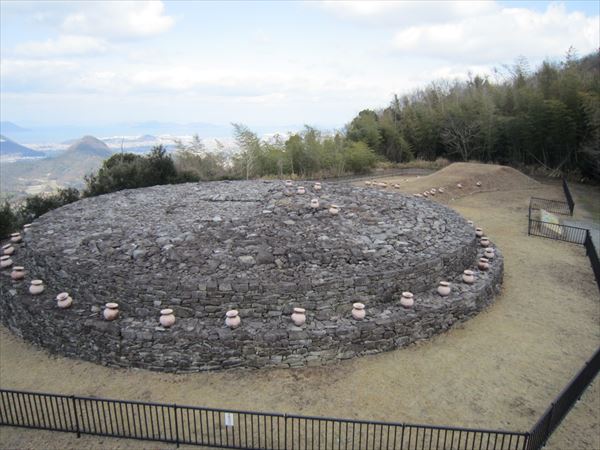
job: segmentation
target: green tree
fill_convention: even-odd
[[[374,167],[378,160],[377,156],[371,148],[365,142],[348,142],[344,154],[344,164],[347,170],[356,173],[367,173]]]
[[[376,112],[367,109],[359,112],[358,116],[351,121],[347,128],[346,136],[350,140],[356,142],[360,141],[366,143],[370,148],[374,150],[379,148],[381,138],[379,133],[378,118]]]
[[[17,229],[19,228],[19,222],[17,216],[14,211],[9,202],[5,200],[0,209],[0,239],[6,238]]]

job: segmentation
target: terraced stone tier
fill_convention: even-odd
[[[287,188],[283,182],[250,181],[172,185],[125,191],[79,201],[39,217],[12,258],[29,271],[25,282],[12,282],[4,270],[0,295],[3,321],[18,334],[53,351],[111,365],[144,367],[157,370],[192,371],[242,366],[254,367],[314,364],[395,348],[430,336],[474,314],[490,303],[502,279],[502,255],[498,252],[489,272],[481,272],[475,285],[462,285],[460,275],[464,269],[473,267],[481,252],[472,227],[455,211],[430,201],[376,190],[326,183],[319,192],[307,181]],[[101,309],[106,302],[119,302],[121,314],[117,322],[102,321]],[[158,326],[158,319],[162,308],[172,308],[178,322],[169,330]],[[229,330],[224,324],[226,310],[238,309],[243,323],[239,329]],[[288,319],[294,306],[307,308],[307,323],[300,329]],[[48,288],[37,298],[27,294],[28,280],[42,278]],[[65,290],[75,299],[70,310],[59,310],[53,298]],[[444,299],[434,291],[441,280],[456,281],[452,295]],[[359,323],[351,318],[352,302],[365,303],[368,317]],[[399,304],[402,291],[415,293],[416,307],[406,310]],[[340,206],[339,215],[328,212],[332,203]],[[310,208],[312,198],[319,198],[319,208]],[[306,187],[306,194],[295,193],[300,184]]]

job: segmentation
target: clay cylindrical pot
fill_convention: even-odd
[[[476,184],[476,186],[480,187],[482,184],[480,181],[477,181]]]
[[[11,234],[11,242],[15,243],[19,243],[22,241],[22,237],[20,233],[15,233]]]
[[[451,291],[450,283],[445,281],[441,281],[437,289],[438,294],[444,297],[449,295]]]
[[[239,312],[236,310],[229,310],[226,312],[226,316],[225,323],[229,328],[234,329],[240,326],[241,322],[241,318],[239,316]]]
[[[365,306],[363,303],[354,303],[353,306],[352,313],[352,317],[356,320],[362,320],[364,319],[366,315]]]
[[[478,264],[478,268],[483,271],[485,271],[489,269],[489,260],[486,258],[483,257],[479,259]]]
[[[433,189],[432,189],[429,191],[431,195],[435,195],[437,191],[434,187]]]
[[[467,220],[468,225],[470,225],[472,227],[474,225],[473,221],[469,220],[468,222]]]
[[[291,187],[293,184],[292,180],[286,180],[285,183],[286,186]]]
[[[337,215],[339,213],[340,209],[338,205],[331,204],[329,209],[329,213],[333,215]]]
[[[476,228],[475,231],[476,236],[478,237],[482,237],[483,235],[483,230],[480,228]]]
[[[312,200],[311,198],[310,207],[314,209],[320,208],[319,207],[319,199],[315,198],[313,198]]]
[[[463,281],[464,282],[468,284],[472,284],[475,282],[475,278],[474,273],[472,270],[464,270],[462,277]]]
[[[69,295],[69,294],[65,292],[61,292],[63,293],[58,294],[56,298],[57,302],[57,306],[62,309],[64,309],[68,308],[72,305],[73,301],[73,300]]]
[[[119,314],[118,303],[111,302],[105,304],[105,308],[103,311],[103,315],[104,319],[108,321],[112,321],[118,318]]]
[[[25,224],[23,227],[23,231],[26,233],[30,231],[31,231],[32,224]]]
[[[400,302],[401,305],[406,308],[410,308],[410,307],[414,306],[414,295],[410,292],[403,292],[402,295]]]
[[[429,193],[427,192],[423,192],[423,197],[428,197],[429,195]]]
[[[170,327],[175,323],[176,319],[172,309],[168,308],[166,309],[162,309],[160,312],[161,315],[159,319],[160,325],[164,327],[164,328],[168,328]]]
[[[5,255],[0,257],[0,269],[2,269],[9,268],[11,265],[12,267],[13,262],[10,256],[9,255]]]
[[[444,193],[444,188],[439,188],[438,191],[440,193]]]
[[[45,287],[42,280],[36,279],[37,280],[32,280],[29,289],[30,294],[34,295],[38,295],[42,293],[44,291]]]
[[[483,236],[482,236],[480,240],[480,245],[483,247],[488,247],[490,243],[489,239],[487,237]]]
[[[460,189],[462,189],[462,187],[463,187],[461,183],[457,183],[457,187]]]
[[[490,247],[487,247],[484,252],[484,256],[489,260],[493,259],[495,256],[495,252],[494,248]]]
[[[297,194],[305,194],[306,190],[303,186],[301,186],[297,188]]]
[[[21,280],[25,277],[25,273],[24,268],[23,266],[14,266],[12,271],[11,274],[11,278],[16,281]]]
[[[290,316],[294,324],[299,327],[303,325],[306,321],[305,309],[297,307],[293,309],[294,313]]]
[[[320,182],[316,182],[313,187],[315,191],[320,191],[322,188],[322,186]]]
[[[11,244],[7,244],[3,246],[2,247],[2,254],[8,256],[12,255],[14,253],[15,249]]]

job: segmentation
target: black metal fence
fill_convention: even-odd
[[[530,211],[543,209],[549,212],[558,214],[567,215],[571,215],[571,211],[569,204],[566,202],[560,201],[558,200],[544,199],[536,197],[531,197],[529,207]]]
[[[590,261],[592,268],[599,290],[600,290],[600,263],[598,253],[596,249],[591,236],[591,233],[588,229],[584,243],[586,249],[586,253]]]
[[[528,235],[543,237],[566,242],[584,245],[588,231],[587,229],[564,224],[544,221],[536,212],[543,210],[552,213],[572,216],[574,208],[574,203],[567,181],[563,177],[562,184],[564,193],[567,201],[565,202],[559,200],[545,199],[534,197],[530,197],[528,216]]]
[[[530,217],[528,225],[528,234],[530,235],[548,238],[561,241],[583,245],[588,234],[588,229],[583,228],[537,220]]]
[[[579,399],[587,387],[593,380],[600,370],[600,347],[594,355],[583,367],[578,373],[551,404],[532,428],[530,432],[530,436],[526,450],[534,450],[542,447],[552,433],[559,425],[570,410]]]
[[[574,201],[571,194],[566,178],[562,178],[562,183],[563,189],[568,205],[571,216],[573,214],[574,206],[575,206]]]
[[[457,449],[526,450],[530,433],[453,427],[448,427],[330,418],[216,409],[156,403],[115,400],[0,389],[0,424],[14,426],[85,434],[116,437],[233,449],[274,450],[316,450],[367,449],[378,450]]]

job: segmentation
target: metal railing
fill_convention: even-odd
[[[549,212],[564,215],[571,215],[571,210],[569,204],[566,202],[560,201],[558,200],[544,199],[536,197],[531,197],[529,209],[532,210],[539,210],[543,209]]]
[[[591,233],[588,229],[584,243],[586,249],[586,253],[590,261],[592,268],[599,290],[600,290],[600,262],[597,250],[592,240]]]
[[[538,236],[561,241],[584,245],[588,233],[588,229],[584,228],[541,220],[533,217],[532,212],[543,210],[552,213],[572,216],[574,208],[574,203],[567,181],[563,177],[562,184],[564,193],[567,201],[554,200],[535,197],[530,198],[528,214],[528,235]]]
[[[578,373],[562,391],[546,410],[530,431],[530,438],[528,443],[527,450],[533,450],[538,449],[544,446],[547,440],[553,432],[560,424],[564,418],[579,399],[587,387],[593,380],[600,370],[600,347],[590,360],[586,362],[582,368]]]
[[[522,432],[423,425],[318,417],[217,409],[157,403],[128,401],[0,389],[0,425],[14,426],[76,433],[78,437],[82,434],[127,438],[230,449],[277,450],[316,450],[367,449],[378,450],[457,449],[522,450],[527,449],[529,434]]]
[[[528,227],[528,234],[530,235],[542,237],[561,241],[583,245],[588,234],[588,229],[568,225],[558,224],[537,220],[530,217]]]
[[[562,182],[563,189],[567,202],[569,208],[570,214],[571,215],[573,214],[574,206],[575,206],[574,201],[569,188],[566,178],[563,177]]]

